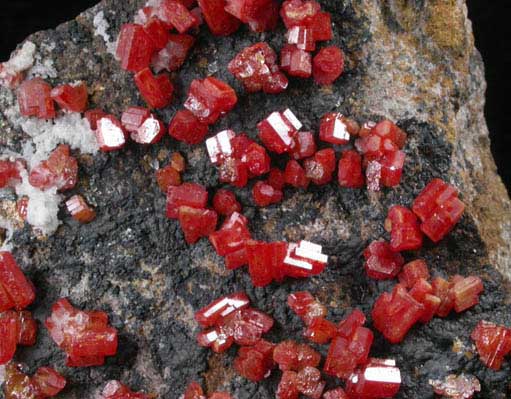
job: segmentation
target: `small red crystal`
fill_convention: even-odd
[[[321,49],[314,57],[312,63],[312,74],[315,82],[320,85],[330,85],[342,75],[344,68],[344,55],[341,49],[334,46],[330,46]]]
[[[292,76],[303,78],[309,78],[312,73],[312,57],[310,53],[295,46],[296,45],[287,44],[282,48],[280,56],[280,63],[281,69],[288,73],[291,77]]]
[[[258,181],[253,187],[252,194],[255,204],[260,207],[265,207],[269,205],[277,203],[282,201],[283,195],[282,191],[276,189],[269,184],[262,181]]]
[[[225,10],[229,13],[234,16],[238,19],[245,23],[256,22],[264,15],[264,10],[272,6],[272,0],[226,0]]]
[[[74,187],[77,181],[78,167],[76,159],[70,155],[70,149],[68,145],[61,144],[51,153],[47,160],[42,162],[34,167],[30,172],[29,177],[29,183],[33,186],[45,190],[54,187],[62,191],[68,190]]]
[[[300,344],[291,340],[287,340],[279,343],[275,348],[273,352],[273,359],[279,366],[280,370],[286,371],[287,370],[299,371],[305,367],[317,367],[321,361],[321,357],[320,353],[315,351],[313,348],[306,344]]]
[[[248,171],[247,166],[242,160],[234,158],[227,158],[219,167],[218,173],[220,182],[229,183],[237,187],[246,187],[248,180]]]
[[[154,50],[160,50],[165,47],[169,39],[170,34],[168,30],[168,25],[155,16],[151,16],[146,22],[144,26],[145,31],[151,40],[153,45]]]
[[[234,367],[238,374],[254,382],[262,381],[270,375],[273,364],[273,345],[261,339],[256,345],[247,347],[242,347],[238,352],[237,356],[234,361]]]
[[[394,205],[389,210],[387,218],[385,221],[385,227],[387,231],[391,232],[391,237],[390,246],[392,250],[398,252],[406,250],[416,250],[422,248],[422,233],[420,229],[419,223],[417,218],[412,211],[405,207],[398,205]]]
[[[251,177],[259,176],[267,173],[270,171],[271,163],[270,157],[269,157],[265,148],[258,144],[254,142],[249,145],[244,152],[242,158],[241,157],[242,162],[246,164],[249,173]]]
[[[60,85],[52,89],[51,93],[51,97],[54,101],[58,103],[61,108],[73,112],[84,112],[87,107],[88,98],[87,87],[85,83],[81,82],[73,86],[69,84]]]
[[[416,282],[421,278],[427,280],[430,278],[430,275],[428,267],[426,263],[423,259],[418,259],[408,263],[403,266],[402,270],[399,274],[399,282],[408,288],[413,287]]]
[[[337,331],[336,325],[332,322],[324,318],[318,317],[313,319],[304,332],[304,337],[313,342],[319,344],[324,344],[328,342],[336,335]]]
[[[246,242],[245,246],[251,279],[254,286],[259,287],[265,286],[271,283],[275,278],[279,280],[283,279],[282,266],[287,250],[287,243],[283,242],[276,242],[268,243],[254,240],[250,240]]]
[[[0,188],[3,188],[7,186],[11,186],[21,181],[20,170],[24,168],[22,163],[16,161],[4,160],[0,160]]]
[[[296,160],[302,159],[313,156],[316,151],[316,145],[313,132],[308,131],[301,131],[296,134],[295,141],[295,145],[290,155]]]
[[[314,15],[311,25],[310,23],[313,33],[313,37],[314,41],[327,41],[333,39],[333,33],[332,28],[331,17],[330,13],[326,12],[319,12]]]
[[[230,254],[237,253],[237,258],[244,255],[246,264],[247,259],[244,250],[246,241],[250,239],[251,235],[247,225],[248,223],[245,217],[235,211],[224,223],[221,229],[209,235],[209,239],[217,253],[221,256],[225,256]],[[241,254],[240,251],[244,251]]]
[[[311,52],[315,50],[316,46],[313,36],[313,30],[309,28],[302,26],[294,26],[287,31],[286,35],[287,43],[295,46],[299,49],[304,51]]]
[[[302,239],[298,244],[292,243],[287,246],[287,253],[284,259],[282,271],[284,275],[296,278],[301,278],[308,277],[320,274],[324,269],[328,262],[328,256],[322,253],[322,246]]]
[[[310,1],[296,0],[287,0],[283,2],[280,14],[285,25],[288,29],[294,26],[310,26],[314,18],[321,9],[320,4],[314,0]]]
[[[267,182],[273,187],[278,190],[282,190],[285,184],[285,178],[284,174],[280,169],[276,168],[271,168],[271,169],[268,176]]]
[[[198,26],[200,22],[196,16],[190,12],[182,2],[175,0],[163,0],[160,5],[157,11],[157,15],[161,20],[175,28],[181,34],[186,32],[190,29]]]
[[[366,272],[370,278],[379,279],[386,279],[393,278],[398,275],[404,263],[404,259],[398,252],[394,252],[387,242],[380,240],[378,241],[373,241],[366,249],[363,254],[366,261],[364,265]]]
[[[293,371],[289,370],[285,370],[282,374],[277,390],[276,395],[276,399],[298,399],[300,394],[297,387],[297,373]]]
[[[199,121],[189,110],[186,109],[177,111],[169,125],[169,135],[177,140],[182,141],[188,144],[197,144],[202,142],[208,132],[208,125]]]
[[[155,397],[152,395],[145,395],[147,394],[133,392],[130,388],[120,382],[115,380],[110,380],[103,389],[100,399],[149,399]],[[200,397],[196,397],[195,399],[200,399]]]
[[[157,73],[161,72],[162,70],[166,70],[170,72],[178,70],[184,64],[189,52],[195,43],[195,39],[193,36],[186,34],[170,34],[166,46],[157,53],[153,55],[151,63],[152,66]]]
[[[234,294],[228,295],[217,299],[208,305],[204,307],[195,313],[195,320],[204,328],[214,326],[222,322],[224,318],[235,312],[236,310],[245,308],[249,305],[250,301],[244,292],[239,292]]]
[[[348,150],[343,152],[338,164],[338,182],[341,187],[360,188],[364,186],[365,181],[364,176],[362,170],[362,160],[360,155],[354,150]]]
[[[167,193],[169,186],[177,186],[181,184],[181,175],[172,165],[168,165],[158,170],[155,172],[157,182],[162,192]]]
[[[332,180],[332,176],[336,166],[336,158],[334,150],[332,148],[328,148],[316,152],[313,157],[306,159],[303,164],[306,176],[309,179],[316,185],[323,185],[328,183]]]
[[[154,144],[160,141],[165,133],[165,127],[163,123],[153,115],[151,114],[138,128],[136,131],[131,133],[130,136],[133,141],[140,144]]]
[[[279,19],[279,2],[275,0],[271,0],[268,4],[258,10],[258,11],[254,17],[247,22],[251,31],[256,32],[261,32],[270,31],[274,30],[277,26]]]
[[[321,374],[319,370],[313,367],[307,366],[300,370],[297,374],[297,385],[298,391],[307,397],[313,399],[320,399],[326,384],[321,378]]]
[[[142,26],[137,24],[126,24],[122,25],[118,40],[116,54],[121,64],[121,68],[129,71],[136,72],[148,67],[154,50],[153,42]]]
[[[294,160],[289,160],[287,164],[284,172],[285,180],[286,184],[288,184],[294,187],[299,188],[306,189],[311,181],[306,177],[306,172],[298,162]]]
[[[358,370],[353,374],[349,378],[346,385],[346,392],[350,398],[378,399],[395,397],[399,391],[401,383],[401,373],[394,360],[385,360],[372,358],[364,367]]]
[[[177,219],[178,215],[177,209],[181,206],[185,206],[200,209],[204,209],[207,203],[208,195],[206,188],[201,185],[194,183],[184,183],[179,186],[169,186],[167,193],[167,217],[170,218]]]
[[[32,284],[25,276],[10,252],[1,251],[0,256],[0,311],[8,310],[13,307],[17,310],[21,310],[25,308],[33,302],[35,298],[35,290]]]
[[[344,390],[340,387],[328,391],[323,394],[323,399],[349,399],[347,395]]]
[[[91,109],[86,111],[85,110],[84,116],[87,120],[91,129],[91,130],[95,131],[97,128],[97,121],[102,118],[109,115],[100,109]]]
[[[213,198],[213,206],[216,212],[221,215],[225,216],[229,216],[235,212],[241,212],[241,204],[237,200],[235,194],[231,191],[224,189],[219,189],[215,194]]]
[[[228,36],[235,32],[240,27],[240,21],[230,14],[226,12],[224,8],[226,3],[224,0],[219,1],[215,0],[198,0],[198,3],[208,27],[213,34],[219,36]]]
[[[319,302],[307,291],[300,291],[289,294],[287,301],[288,306],[303,320],[306,325],[309,325],[316,318],[323,318],[327,315],[327,311],[326,307]]]
[[[38,326],[36,321],[33,317],[31,312],[27,311],[17,311],[18,323],[18,344],[24,346],[32,346],[36,344]]]
[[[352,135],[356,135],[358,133],[359,127],[357,123],[341,114],[336,112],[326,114],[321,118],[319,136],[321,140],[334,144],[343,145],[348,143]]]
[[[265,119],[258,123],[257,127],[259,132],[259,136],[264,145],[271,151],[281,154],[292,150],[295,147],[294,138],[297,132],[301,129],[302,125],[300,121],[296,117],[291,110],[287,109],[282,112],[274,112]]]
[[[191,382],[187,387],[184,393],[184,395],[183,399],[206,399],[206,397],[204,394],[202,387],[196,382]]]
[[[88,223],[92,221],[96,218],[96,213],[87,203],[84,198],[80,195],[74,195],[66,201],[66,207],[68,211],[74,219],[81,223]]]
[[[96,139],[98,143],[100,150],[105,152],[117,150],[125,146],[126,140],[126,133],[120,121],[114,115],[108,115],[97,120],[97,128],[95,131]]]
[[[371,127],[370,133],[379,137],[384,140],[389,139],[393,143],[400,149],[404,147],[407,137],[406,133],[395,124],[389,120],[384,120]]]
[[[202,237],[206,237],[215,231],[217,223],[218,217],[215,211],[207,209],[202,209],[186,206],[180,206],[178,209],[178,218],[185,237],[185,239],[188,244],[192,244],[198,241]]]
[[[481,320],[471,334],[471,338],[475,343],[481,361],[488,367],[495,370],[500,370],[504,357],[511,353],[511,329],[489,322]]]
[[[272,318],[264,313],[254,309],[248,308],[241,309],[226,317],[221,329],[230,335],[238,345],[249,346],[258,344],[263,334],[268,332],[272,327],[274,322]]]
[[[136,132],[146,119],[150,117],[151,113],[149,109],[143,107],[135,106],[131,106],[126,109],[122,114],[120,120],[125,130],[129,132]]]
[[[454,297],[452,291],[453,284],[438,276],[433,279],[431,284],[433,289],[433,294],[441,299],[441,303],[437,310],[436,314],[440,317],[446,317],[450,313],[454,306]]]
[[[424,307],[421,303],[417,302],[406,290],[406,289],[398,283],[394,288],[391,294],[384,292],[376,301],[373,307],[372,314],[374,326],[379,331],[392,343],[398,343],[402,341],[409,330],[423,315]]]
[[[135,83],[146,103],[152,108],[164,108],[171,103],[173,96],[174,88],[169,76],[166,74],[153,75],[152,71],[148,68],[144,68],[138,72],[134,77]]]
[[[54,397],[64,389],[66,385],[66,379],[59,373],[50,367],[40,367],[32,377],[32,381],[39,395],[44,398],[47,397]]]
[[[471,276],[464,278],[462,278],[455,282],[452,288],[452,293],[454,300],[454,310],[458,313],[462,312],[474,306],[479,303],[479,296],[484,289],[482,281],[479,277],[475,276]]]
[[[52,368],[48,367],[40,367],[32,377],[30,377],[21,371],[21,366],[15,363],[11,363],[6,366],[5,373],[5,382],[4,391],[6,399],[43,399],[55,396],[63,390],[66,384],[66,379]]]
[[[337,335],[338,335],[347,339],[351,339],[359,327],[361,327],[366,323],[366,318],[363,312],[357,309],[355,309],[344,319],[340,321],[338,326]]]
[[[41,119],[50,119],[55,118],[56,115],[54,102],[51,96],[51,86],[39,77],[24,81],[18,88],[17,91],[17,97],[20,113],[22,116],[34,116]]]
[[[18,340],[18,318],[16,313],[12,311],[7,311],[0,313],[0,335],[2,336],[2,340],[0,340],[0,365],[7,364],[13,357],[15,353]]]

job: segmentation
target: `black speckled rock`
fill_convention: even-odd
[[[135,389],[158,393],[161,398],[177,399],[189,381],[201,380],[209,390],[228,390],[238,399],[268,399],[274,396],[280,372],[258,385],[236,376],[231,366],[235,350],[216,356],[194,344],[198,327],[193,319],[194,311],[220,295],[244,289],[257,307],[273,315],[277,322],[268,339],[300,338],[302,324],[286,306],[286,296],[293,290],[309,289],[328,305],[330,319],[338,321],[354,306],[368,313],[376,297],[394,283],[369,281],[362,271],[362,251],[371,240],[387,235],[382,226],[389,205],[409,203],[432,177],[442,177],[459,186],[468,210],[455,230],[437,246],[428,244],[418,253],[406,254],[407,259],[425,257],[434,275],[479,274],[486,285],[479,305],[467,312],[413,328],[401,345],[390,345],[377,333],[372,355],[395,358],[405,377],[399,399],[434,398],[427,380],[461,372],[475,374],[483,384],[479,398],[503,399],[510,397],[511,362],[507,361],[499,373],[485,368],[474,354],[469,333],[481,318],[511,326],[510,291],[505,279],[511,275],[511,205],[491,157],[483,109],[485,84],[481,57],[474,46],[464,0],[321,0],[323,6],[333,17],[335,36],[333,42],[345,49],[348,70],[331,88],[320,88],[311,81],[292,80],[286,93],[276,96],[246,94],[224,67],[238,50],[263,39],[276,49],[282,47],[284,28],[259,36],[244,28],[228,38],[214,38],[203,28],[189,60],[175,76],[177,97],[172,107],[158,113],[167,123],[183,100],[190,80],[212,74],[231,83],[240,95],[236,109],[212,128],[215,132],[228,126],[256,137],[255,124],[273,110],[290,107],[308,129],[317,129],[321,114],[337,109],[359,119],[389,117],[410,133],[403,181],[398,188],[371,195],[365,190],[340,189],[336,184],[306,192],[286,189],[284,203],[264,209],[254,208],[248,188],[236,191],[258,239],[312,240],[323,245],[331,260],[326,272],[315,278],[254,289],[245,270],[228,273],[206,239],[191,247],[186,244],[177,223],[164,218],[165,198],[154,181],[152,168],[156,162],[165,163],[171,151],[180,150],[189,162],[183,179],[204,184],[212,191],[218,186],[216,172],[207,159],[204,146],[189,147],[166,138],[161,144],[146,148],[131,143],[121,152],[80,157],[80,183],[74,191],[84,194],[97,208],[98,218],[90,225],[78,225],[62,210],[63,224],[53,236],[41,241],[28,226],[15,233],[13,252],[39,290],[33,309],[40,322],[44,321],[54,300],[65,295],[80,308],[106,310],[120,333],[120,352],[102,368],[66,369],[62,352],[53,344],[42,326],[36,347],[20,349],[16,358],[32,367],[54,364],[70,381],[61,399],[91,398],[109,379],[120,379]],[[92,104],[118,115],[128,105],[143,104],[128,72],[121,71],[101,36],[94,35],[93,18],[101,11],[109,24],[108,34],[115,38],[121,24],[130,21],[143,1],[107,0],[56,29],[31,35],[41,60],[52,60],[57,73],[51,83],[85,80],[89,84]],[[0,143],[8,149],[19,150],[26,135],[11,126],[4,111],[0,115]],[[10,91],[0,89],[0,112],[14,103]],[[12,208],[12,198],[2,199],[2,209]],[[326,355],[327,346],[318,348]],[[285,159],[274,159],[283,166]]]

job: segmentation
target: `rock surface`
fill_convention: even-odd
[[[359,119],[387,117],[394,120],[409,133],[404,178],[399,188],[369,195],[365,190],[340,189],[334,184],[304,192],[287,189],[284,204],[259,210],[251,205],[249,188],[237,191],[257,239],[311,240],[321,244],[332,259],[326,272],[316,278],[254,289],[245,270],[229,273],[205,239],[193,246],[186,245],[177,223],[164,218],[164,199],[153,176],[155,164],[165,164],[171,151],[178,150],[185,154],[189,165],[183,180],[201,182],[211,189],[217,186],[216,170],[208,162],[204,146],[185,146],[167,138],[161,144],[147,148],[131,144],[118,153],[79,156],[81,180],[75,190],[97,207],[98,218],[89,225],[79,225],[61,210],[62,227],[51,238],[36,238],[28,225],[14,233],[14,254],[39,290],[33,310],[38,321],[44,321],[54,300],[65,295],[81,309],[101,308],[111,315],[112,324],[120,330],[120,352],[102,368],[65,369],[63,354],[50,340],[42,327],[36,347],[20,350],[17,357],[34,369],[42,365],[54,365],[69,378],[69,386],[60,397],[67,399],[90,398],[110,379],[119,379],[135,388],[157,393],[163,398],[178,398],[189,380],[202,380],[209,391],[230,390],[239,399],[274,397],[279,371],[261,384],[253,384],[233,374],[234,349],[219,357],[195,345],[197,329],[192,312],[218,296],[237,290],[246,290],[255,307],[273,315],[277,322],[268,339],[300,338],[302,324],[286,305],[285,297],[293,290],[310,289],[329,307],[330,319],[337,321],[352,307],[359,307],[367,314],[377,295],[394,283],[369,281],[362,272],[362,251],[371,240],[386,235],[382,225],[390,204],[408,204],[432,177],[442,177],[458,186],[469,208],[458,227],[437,246],[427,245],[417,254],[427,260],[433,274],[478,274],[484,279],[485,289],[480,305],[464,313],[414,328],[402,344],[391,346],[378,334],[372,355],[395,357],[405,376],[399,398],[434,398],[428,381],[464,371],[480,378],[483,398],[502,399],[510,396],[510,361],[498,372],[486,369],[473,354],[469,333],[481,318],[511,326],[510,286],[505,278],[511,277],[511,205],[490,153],[488,133],[483,114],[485,84],[481,57],[475,48],[464,0],[322,0],[323,8],[332,13],[336,43],[347,52],[347,72],[330,88],[318,88],[311,81],[292,80],[289,90],[280,95],[246,94],[224,67],[237,51],[257,41],[266,39],[277,50],[282,46],[284,29],[260,36],[243,29],[228,38],[213,38],[204,27],[190,58],[175,78],[179,98],[159,115],[167,122],[182,102],[190,80],[212,74],[230,82],[241,97],[237,108],[214,127],[214,132],[228,126],[255,137],[255,125],[271,111],[289,106],[308,128],[317,129],[321,114],[337,109]],[[85,80],[90,88],[92,104],[119,115],[126,106],[143,104],[129,74],[121,70],[110,52],[121,23],[130,22],[143,0],[106,0],[57,29],[33,34],[29,39],[36,44],[40,65],[45,64],[52,84]],[[19,152],[26,135],[11,124],[7,111],[14,104],[11,92],[0,88],[0,145]],[[13,197],[2,195],[0,214],[13,216]],[[106,30],[96,28],[103,17],[110,24]]]

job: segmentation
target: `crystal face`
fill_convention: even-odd
[[[231,140],[236,136],[235,132],[231,130],[225,130],[220,132],[216,135],[206,140],[206,146],[207,150],[210,160],[213,164],[218,165],[222,163],[226,159],[230,157],[233,153],[233,148],[231,144]]]
[[[300,49],[294,45],[288,44],[282,48],[280,56],[281,61],[280,65],[282,70],[286,72],[291,76],[302,78],[309,78],[312,73],[312,57],[310,53],[304,50]]]
[[[253,187],[252,192],[253,199],[256,205],[260,207],[264,207],[282,201],[283,195],[282,191],[276,189],[269,184],[262,181],[258,181]]]
[[[288,44],[295,45],[298,49],[306,51],[311,52],[315,50],[316,46],[313,36],[313,30],[309,28],[301,26],[294,26],[288,30],[286,36]]]
[[[21,366],[15,363],[11,363],[6,366],[5,373],[5,377],[4,392],[6,399],[43,399],[56,396],[63,390],[66,385],[66,379],[51,367],[40,367],[33,376],[30,377],[21,371]]]
[[[265,120],[261,121],[257,126],[259,132],[259,136],[266,148],[279,154],[292,150],[295,146],[294,137],[302,125],[293,113],[288,109],[283,112],[274,112],[268,116]]]
[[[385,227],[391,234],[390,248],[394,251],[398,252],[406,250],[416,250],[422,248],[422,234],[417,217],[413,213],[413,212],[404,206],[396,205],[390,208],[385,223]]]
[[[211,32],[217,36],[228,36],[235,32],[240,27],[240,21],[232,15],[226,12],[224,8],[225,6],[225,1],[207,0],[198,0],[198,3],[204,18]]]
[[[208,125],[200,122],[189,110],[185,109],[177,111],[169,125],[169,135],[175,139],[190,144],[198,144],[203,141],[208,132]]]
[[[287,301],[288,306],[302,319],[307,326],[311,324],[315,318],[323,318],[327,315],[327,311],[326,307],[319,302],[307,291],[300,291],[289,294]]]
[[[153,115],[151,115],[146,119],[145,119],[135,132],[131,132],[130,136],[133,141],[142,144],[154,144],[160,141],[163,136],[165,132],[165,127],[163,123]]]
[[[20,113],[21,115],[29,117],[32,116],[42,119],[51,119],[55,118],[56,114],[54,102],[51,96],[51,86],[39,77],[24,81],[18,88],[17,91],[17,97]]]
[[[312,75],[315,82],[321,85],[330,85],[342,75],[344,68],[344,55],[341,49],[334,46],[330,46],[321,49],[314,57],[312,61]]]
[[[117,57],[120,61],[120,65],[123,69],[134,72],[137,72],[149,66],[152,54],[154,49],[152,40],[141,25],[135,24],[123,24],[119,35],[116,53]]]
[[[86,202],[84,198],[80,195],[74,195],[66,201],[66,207],[68,211],[74,219],[81,223],[88,223],[92,221],[96,218],[96,213]]]
[[[511,353],[511,330],[503,326],[500,326],[493,323],[481,320],[471,334],[471,338],[475,343],[480,359],[486,366],[494,370],[500,370],[505,356]]]
[[[120,121],[116,119],[113,115],[108,115],[101,118],[97,121],[97,128],[95,132],[96,137],[100,150],[106,152],[121,149],[126,144],[126,135],[123,127]]]
[[[197,27],[200,22],[197,17],[188,10],[180,1],[174,0],[164,0],[158,8],[157,15],[161,20],[174,27],[181,34],[186,32],[192,28]]]
[[[339,113],[330,113],[323,116],[320,123],[320,131],[319,136],[321,140],[334,144],[343,145],[348,143],[354,131],[351,121]]]
[[[285,371],[291,370],[298,371],[306,367],[317,367],[321,360],[321,354],[313,349],[313,348],[306,344],[301,344],[291,340],[279,342],[273,352],[273,359],[278,365],[280,370]]]
[[[76,85],[63,84],[65,85],[60,85],[51,90],[51,97],[54,101],[58,103],[61,108],[73,112],[84,112],[87,107],[88,98],[87,87],[85,83],[81,82]]]
[[[174,87],[168,74],[163,73],[158,75],[153,75],[152,71],[148,68],[144,68],[135,74],[134,79],[136,85],[139,90],[141,95],[150,108],[163,108],[169,105],[173,98]]]
[[[195,317],[196,321],[204,328],[210,327],[215,325],[237,310],[245,308],[249,305],[250,301],[244,292],[239,292],[237,293],[219,298],[210,304],[196,312]]]
[[[399,368],[396,367],[395,361],[391,360],[384,360],[371,358],[366,365],[351,375],[346,384],[346,393],[351,397],[371,399],[390,398],[394,397],[399,391],[401,383],[401,374]]]
[[[0,311],[7,310],[13,308],[17,310],[21,310],[25,308],[33,302],[35,298],[35,290],[32,284],[25,276],[10,252],[2,251],[0,254]]]
[[[229,216],[236,212],[240,213],[242,208],[241,205],[237,200],[235,195],[233,192],[226,189],[218,189],[213,198],[213,206],[216,212],[221,215],[225,216]]]
[[[184,183],[178,186],[169,186],[167,193],[167,217],[170,218],[177,219],[178,215],[178,208],[181,206],[185,206],[200,209],[205,209],[208,198],[208,194],[206,189],[204,186],[194,183]]]
[[[381,240],[379,241],[373,241],[366,249],[363,254],[366,261],[364,267],[369,277],[376,279],[388,279],[396,277],[404,264],[404,259],[398,252],[394,252],[391,247],[387,242]]]
[[[169,34],[167,42],[163,48],[152,56],[151,65],[157,74],[158,73],[164,70],[171,72],[179,70],[186,60],[188,54],[195,43],[195,39],[193,36],[186,34]]]
[[[202,237],[206,237],[215,231],[217,223],[218,217],[215,211],[207,209],[203,209],[186,206],[179,206],[177,210],[179,223],[184,234],[185,240],[188,244],[192,244],[196,242]]]
[[[356,188],[361,188],[365,185],[365,180],[362,169],[362,159],[360,155],[356,151],[352,150],[343,151],[343,152],[338,164],[338,182],[341,187]]]
[[[412,288],[419,279],[429,280],[430,276],[429,270],[426,262],[422,259],[418,259],[408,263],[403,266],[402,270],[399,274],[399,282],[408,288]]]
[[[76,184],[78,176],[78,164],[76,159],[70,155],[70,149],[68,145],[61,144],[51,153],[47,160],[43,161],[32,168],[29,175],[29,183],[33,186],[45,190],[54,187],[61,191],[65,191],[73,188]]]

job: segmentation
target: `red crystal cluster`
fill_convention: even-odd
[[[70,367],[83,367],[103,365],[106,357],[115,355],[117,351],[117,330],[108,325],[108,318],[107,314],[101,311],[81,311],[73,307],[67,299],[59,299],[52,307],[52,315],[46,320],[45,324],[52,338],[57,345],[66,352],[67,358],[66,365]]]
[[[29,179],[29,183],[34,187],[44,190],[54,187],[61,191],[73,189],[76,184],[78,176],[78,166],[77,161],[74,157],[70,155],[70,149],[68,145],[61,144],[51,153],[47,160],[41,162],[30,170]]]
[[[500,370],[504,357],[511,353],[511,329],[504,326],[497,325],[493,323],[482,320],[478,324],[473,331],[471,335],[472,340],[474,341],[481,361],[488,367],[495,370]]]
[[[110,380],[103,389],[101,395],[99,399],[153,399],[157,397],[155,395],[151,395],[140,393],[133,392],[130,388],[120,382],[116,380]]]
[[[6,366],[5,374],[4,393],[6,399],[43,399],[56,396],[66,387],[66,379],[60,374],[52,368],[48,367],[40,367],[33,376],[29,376],[22,371],[21,366],[14,363],[11,363]]]
[[[395,286],[391,293],[384,292],[376,301],[373,307],[372,314],[374,326],[392,343],[397,343],[402,341],[408,332],[417,322],[428,323],[434,316],[445,317],[453,310],[460,313],[474,306],[479,303],[479,296],[483,290],[483,284],[480,278],[475,276],[464,277],[457,275],[453,277],[448,281],[439,276],[428,282],[430,274],[425,261],[419,259],[406,264],[399,275],[400,283]]]
[[[191,382],[186,389],[181,399],[234,399],[231,395],[225,392],[215,392],[207,396],[205,394],[201,386],[196,382]]]

